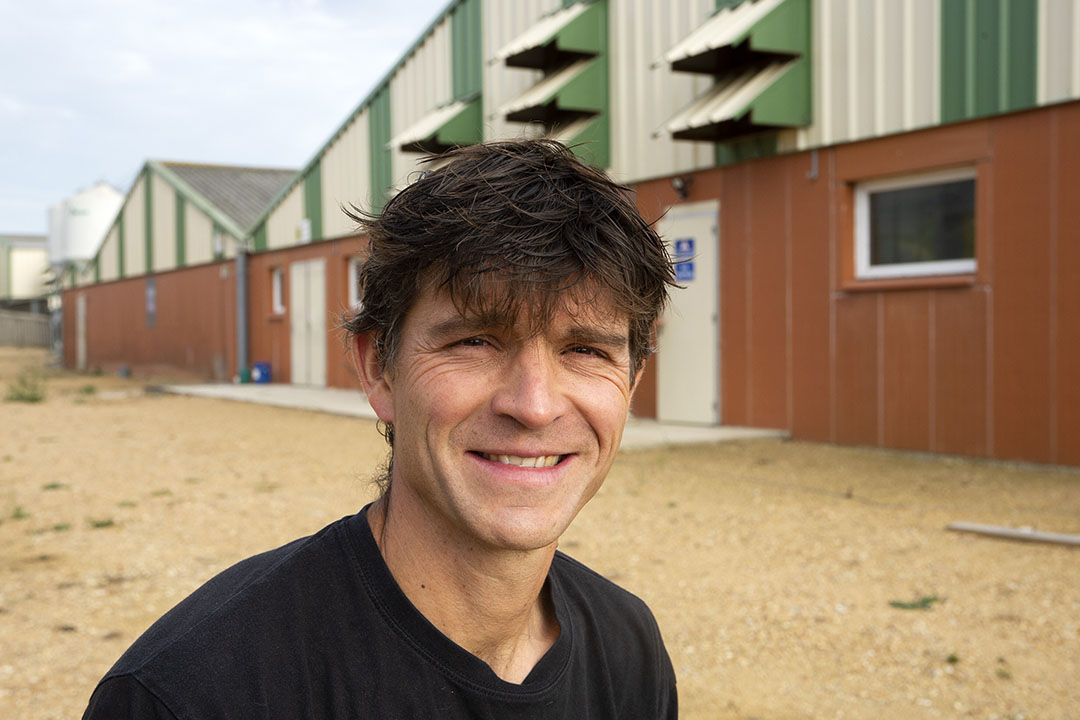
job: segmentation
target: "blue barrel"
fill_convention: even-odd
[[[255,362],[252,374],[252,380],[256,383],[271,383],[271,367],[269,363],[265,362]]]

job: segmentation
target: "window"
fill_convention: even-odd
[[[285,313],[284,298],[284,279],[283,268],[272,268],[272,310],[273,314],[280,315]]]
[[[355,310],[359,310],[362,304],[360,299],[358,283],[359,281],[359,268],[363,261],[362,257],[353,257],[348,260],[348,299],[349,307]]]
[[[941,275],[969,274],[975,272],[975,174],[973,169],[959,169],[862,183],[855,186],[856,279],[871,279]]]

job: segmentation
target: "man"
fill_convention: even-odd
[[[556,142],[519,140],[451,151],[448,165],[426,174],[390,201],[380,216],[355,216],[370,237],[370,254],[360,272],[364,307],[347,322],[362,383],[392,448],[379,500],[312,536],[242,562],[213,579],[151,627],[106,675],[93,696],[85,718],[159,717],[164,718],[671,718],[677,716],[674,674],[654,618],[642,602],[556,550],[559,537],[603,482],[616,455],[633,391],[649,349],[650,333],[675,279],[663,244],[618,187]]]

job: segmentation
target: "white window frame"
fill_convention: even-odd
[[[359,293],[358,283],[359,269],[363,261],[363,257],[359,256],[355,256],[348,259],[348,301],[349,307],[355,310],[361,309],[362,303]]]
[[[281,267],[274,267],[271,272],[271,278],[272,312],[276,315],[283,315],[285,312],[284,297],[284,269]]]
[[[870,230],[870,208],[869,197],[872,193],[965,180],[976,180],[975,168],[954,168],[953,169],[858,183],[855,187],[855,275],[858,280],[969,274],[973,274],[976,269],[976,259],[972,258],[878,265],[871,265]]]

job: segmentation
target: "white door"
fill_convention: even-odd
[[[325,259],[317,259],[309,261],[290,264],[289,308],[290,328],[291,382],[297,384],[326,386],[326,345],[327,341],[325,283]]]
[[[84,372],[87,368],[86,318],[86,295],[81,293],[76,296],[76,369]]]
[[[713,425],[719,424],[721,416],[720,399],[719,308],[719,202],[711,201],[673,206],[658,224],[658,230],[667,243],[676,268],[677,280],[683,288],[672,291],[671,302],[662,320],[658,333],[657,376],[657,416],[660,421]]]

